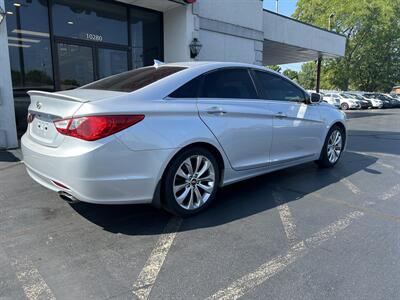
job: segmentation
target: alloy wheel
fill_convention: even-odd
[[[178,168],[173,181],[173,192],[176,202],[183,208],[187,210],[194,210],[204,205],[211,195],[214,189],[215,181],[215,173],[213,165],[209,159],[202,155],[194,155],[183,161],[183,163]]]
[[[342,149],[342,135],[340,131],[336,129],[331,134],[328,141],[327,150],[327,156],[330,163],[334,164],[339,159]]]

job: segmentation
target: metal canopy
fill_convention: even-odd
[[[284,16],[268,11],[264,10],[263,23],[264,40],[263,45],[263,64],[265,65],[304,62],[312,60],[316,60],[320,57],[325,59],[341,57],[345,54],[346,38],[342,35]]]
[[[318,57],[322,57],[324,59],[335,58],[340,56],[332,54],[321,52],[315,50],[282,43],[272,41],[268,40],[264,40],[263,45],[263,64],[266,65],[282,64],[304,62],[318,59]]]

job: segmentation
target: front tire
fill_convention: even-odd
[[[320,158],[316,162],[320,167],[325,168],[332,168],[339,160],[341,156],[345,143],[345,133],[342,127],[335,125],[329,131],[325,140],[324,146],[321,151]]]
[[[214,199],[216,195],[220,179],[220,172],[217,161],[213,154],[205,148],[196,147],[185,150],[177,155],[169,165],[165,173],[163,180],[163,184],[164,208],[168,211],[175,215],[184,216],[194,215],[208,207]]]
[[[341,109],[344,110],[348,110],[349,109],[349,105],[346,103],[342,103],[341,105]]]

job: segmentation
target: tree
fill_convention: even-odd
[[[282,74],[291,79],[292,80],[298,81],[298,72],[295,71],[290,69],[285,69],[287,70],[284,70]]]
[[[281,71],[281,67],[278,65],[271,65],[266,67],[272,70],[280,73]]]
[[[302,64],[300,72],[298,74],[298,82],[303,88],[311,90],[315,89],[316,83],[316,64],[313,60],[312,62],[309,62]]]
[[[298,19],[326,28],[330,14],[335,13],[332,28],[337,32],[345,35],[347,40],[345,57],[323,63],[322,87],[324,85],[343,90],[351,88],[359,90],[372,91],[376,90],[383,91],[389,91],[394,84],[400,81],[400,24],[399,20],[400,10],[400,1],[376,0],[332,0],[328,1],[322,0],[298,0],[296,10],[293,16]]]

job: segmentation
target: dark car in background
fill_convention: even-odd
[[[386,96],[395,100],[395,107],[400,108],[400,95],[394,94],[387,94]]]
[[[396,107],[396,100],[395,100],[392,98],[391,98],[379,93],[365,93],[363,96],[366,98],[378,99],[382,101],[383,103],[383,108],[391,108]]]

